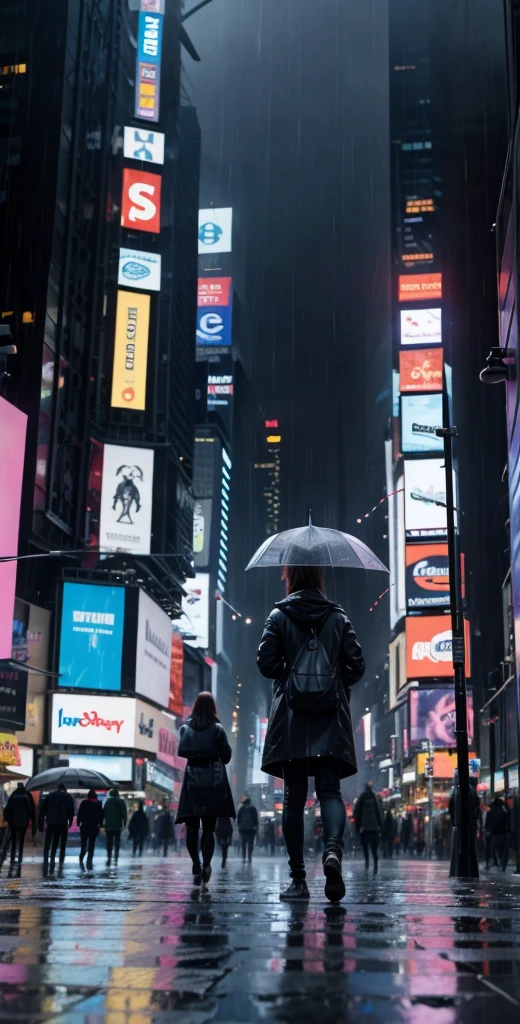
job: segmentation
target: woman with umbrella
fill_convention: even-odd
[[[328,600],[323,593],[322,565],[341,565],[385,570],[384,566],[363,543],[338,531],[317,529],[310,521],[308,527],[278,535],[263,544],[248,566],[282,564],[287,596],[277,603],[267,620],[257,655],[258,670],[266,677],[274,680],[272,704],[264,747],[262,769],[267,773],[284,779],[283,833],[289,857],[291,883],[280,899],[309,899],[304,860],[304,811],[309,777],[314,777],[323,822],[325,895],[332,903],[341,900],[346,893],[341,868],[346,815],[340,788],[340,780],[357,772],[350,708],[350,687],[364,675],[365,665],[362,651],[348,617],[340,606]]]

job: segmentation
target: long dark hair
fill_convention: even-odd
[[[294,566],[284,566],[282,575],[282,579],[286,584],[286,591],[288,595],[301,590],[316,590],[323,591],[323,579],[320,567],[316,566],[292,565]]]
[[[210,723],[219,721],[218,717],[216,704],[213,695],[208,691],[202,691],[197,696],[194,703],[191,718],[191,725],[195,728],[201,728]]]

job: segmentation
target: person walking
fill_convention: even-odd
[[[144,809],[144,802],[139,800],[138,808],[133,814],[129,823],[128,832],[133,844],[132,851],[132,856],[142,856],[143,846],[148,838],[150,831],[148,817]]]
[[[222,855],[222,861],[221,866],[223,870],[226,866],[228,853],[232,840],[233,832],[233,825],[230,817],[218,817],[215,833],[221,849]]]
[[[16,877],[21,877],[21,871],[26,831],[31,822],[33,840],[36,834],[36,822],[35,807],[32,795],[25,787],[24,782],[19,782],[16,789],[10,796],[4,810],[4,820],[9,824],[11,841],[10,862],[8,877],[12,877],[16,869]],[[16,854],[18,850],[18,859],[16,867]]]
[[[283,834],[289,858],[291,883],[280,899],[309,899],[304,859],[304,812],[309,776],[314,778],[323,824],[324,847],[322,856],[326,896],[332,903],[341,900],[346,893],[341,871],[346,814],[340,788],[340,779],[357,773],[356,758],[350,710],[350,687],[364,675],[365,663],[352,626],[343,609],[324,596],[321,570],[315,566],[285,566],[282,578],[286,583],[287,597],[277,604],[267,619],[257,656],[258,667],[263,676],[274,680],[273,697],[263,753],[262,771],[284,779]]]
[[[168,855],[169,844],[174,838],[174,823],[169,808],[164,807],[157,820],[157,839],[159,847],[162,847],[164,858]]]
[[[122,831],[127,822],[127,811],[125,802],[120,796],[118,788],[110,790],[109,796],[106,800],[103,808],[104,814],[104,826],[106,834],[107,848],[107,866],[111,866],[112,856],[114,854],[115,865],[117,866],[119,857],[121,836]]]
[[[75,813],[75,807],[73,797],[67,792],[64,784],[60,782],[58,789],[46,795],[40,806],[39,815],[39,829],[42,833],[46,822],[44,846],[43,869],[44,877],[49,874],[49,854],[50,856],[50,874],[54,874],[57,848],[60,847],[59,864],[59,874],[63,873],[68,834],[68,830],[72,825]]]
[[[383,825],[383,816],[379,798],[373,789],[373,785],[370,781],[365,787],[364,791],[357,800],[354,810],[354,814],[356,829],[360,836],[365,859],[365,868],[369,870],[369,850],[371,850],[374,864],[374,874],[378,873],[378,844]]]
[[[104,812],[95,790],[91,788],[86,798],[80,804],[77,815],[77,824],[80,831],[81,843],[79,859],[81,871],[85,870],[84,862],[85,854],[87,854],[87,871],[93,870],[93,859],[96,841],[104,819]]]
[[[397,825],[393,815],[391,809],[388,809],[385,816],[384,820],[382,833],[384,856],[389,859],[392,858],[394,851],[395,840],[397,833]]]
[[[197,695],[191,715],[181,727],[178,756],[187,758],[176,821],[186,825],[186,845],[191,858],[194,884],[208,883],[212,872],[211,863],[215,846],[215,831],[218,817],[236,818],[235,809],[225,766],[231,761],[231,750],[226,733],[218,718],[215,701],[211,693],[204,691]],[[199,830],[202,826],[201,846],[202,860],[201,866],[199,851]]]
[[[266,821],[265,830],[265,845],[271,856],[274,856],[276,851],[276,832],[274,819],[271,818]]]
[[[410,815],[407,811],[402,818],[400,829],[400,838],[403,856],[408,856],[412,831],[412,824]]]
[[[485,826],[486,833],[490,833],[493,853],[499,864],[502,872],[506,872],[509,856],[509,846],[510,816],[509,809],[503,800],[496,794],[488,812],[487,811]]]
[[[245,792],[237,816],[237,821],[242,847],[242,860],[245,864],[247,856],[247,862],[251,865],[255,838],[258,828],[258,813],[256,808],[252,803],[249,795]]]

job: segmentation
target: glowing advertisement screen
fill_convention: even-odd
[[[432,308],[424,309],[418,308],[416,309],[402,309],[400,315],[401,345],[413,346],[422,345],[434,345],[442,343],[441,308]]]
[[[443,459],[406,459],[404,464],[405,472],[405,517],[406,535],[408,539],[426,537],[444,537],[447,529],[446,512],[446,483],[444,463]]]
[[[442,401],[442,394],[430,395],[412,395],[402,395],[401,403],[402,453],[423,452],[437,452],[443,450],[443,440],[436,435],[436,429],[443,426]]]
[[[27,416],[4,399],[0,397],[0,493],[2,497],[0,504],[0,556],[16,556],[18,549],[18,535],[25,448]],[[10,659],[12,646],[12,630],[15,596],[17,561],[0,563],[0,658]]]
[[[121,689],[121,679],[125,601],[125,588],[78,583],[64,583],[62,605],[58,686],[101,691]]]
[[[454,687],[447,689],[438,688],[413,690],[410,694],[410,743],[415,746],[425,741],[431,742],[435,747],[446,748],[456,748],[456,725]],[[467,721],[468,741],[472,742],[474,734],[473,693],[467,692]]]

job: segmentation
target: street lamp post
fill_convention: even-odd
[[[454,796],[454,822],[450,871],[450,877],[469,878],[478,878],[479,873],[476,851],[476,824],[473,820],[474,813],[470,798],[468,733],[467,728],[467,697],[465,673],[465,646],[458,532],[455,528],[453,474],[453,438],[457,436],[456,428],[450,425],[450,415],[447,389],[445,384],[443,396],[443,415],[444,427],[436,430],[436,435],[443,438],[444,446],[446,485],[446,508],[450,601],[452,628],[452,651],[454,674],[456,721],[457,764],[458,770]]]

